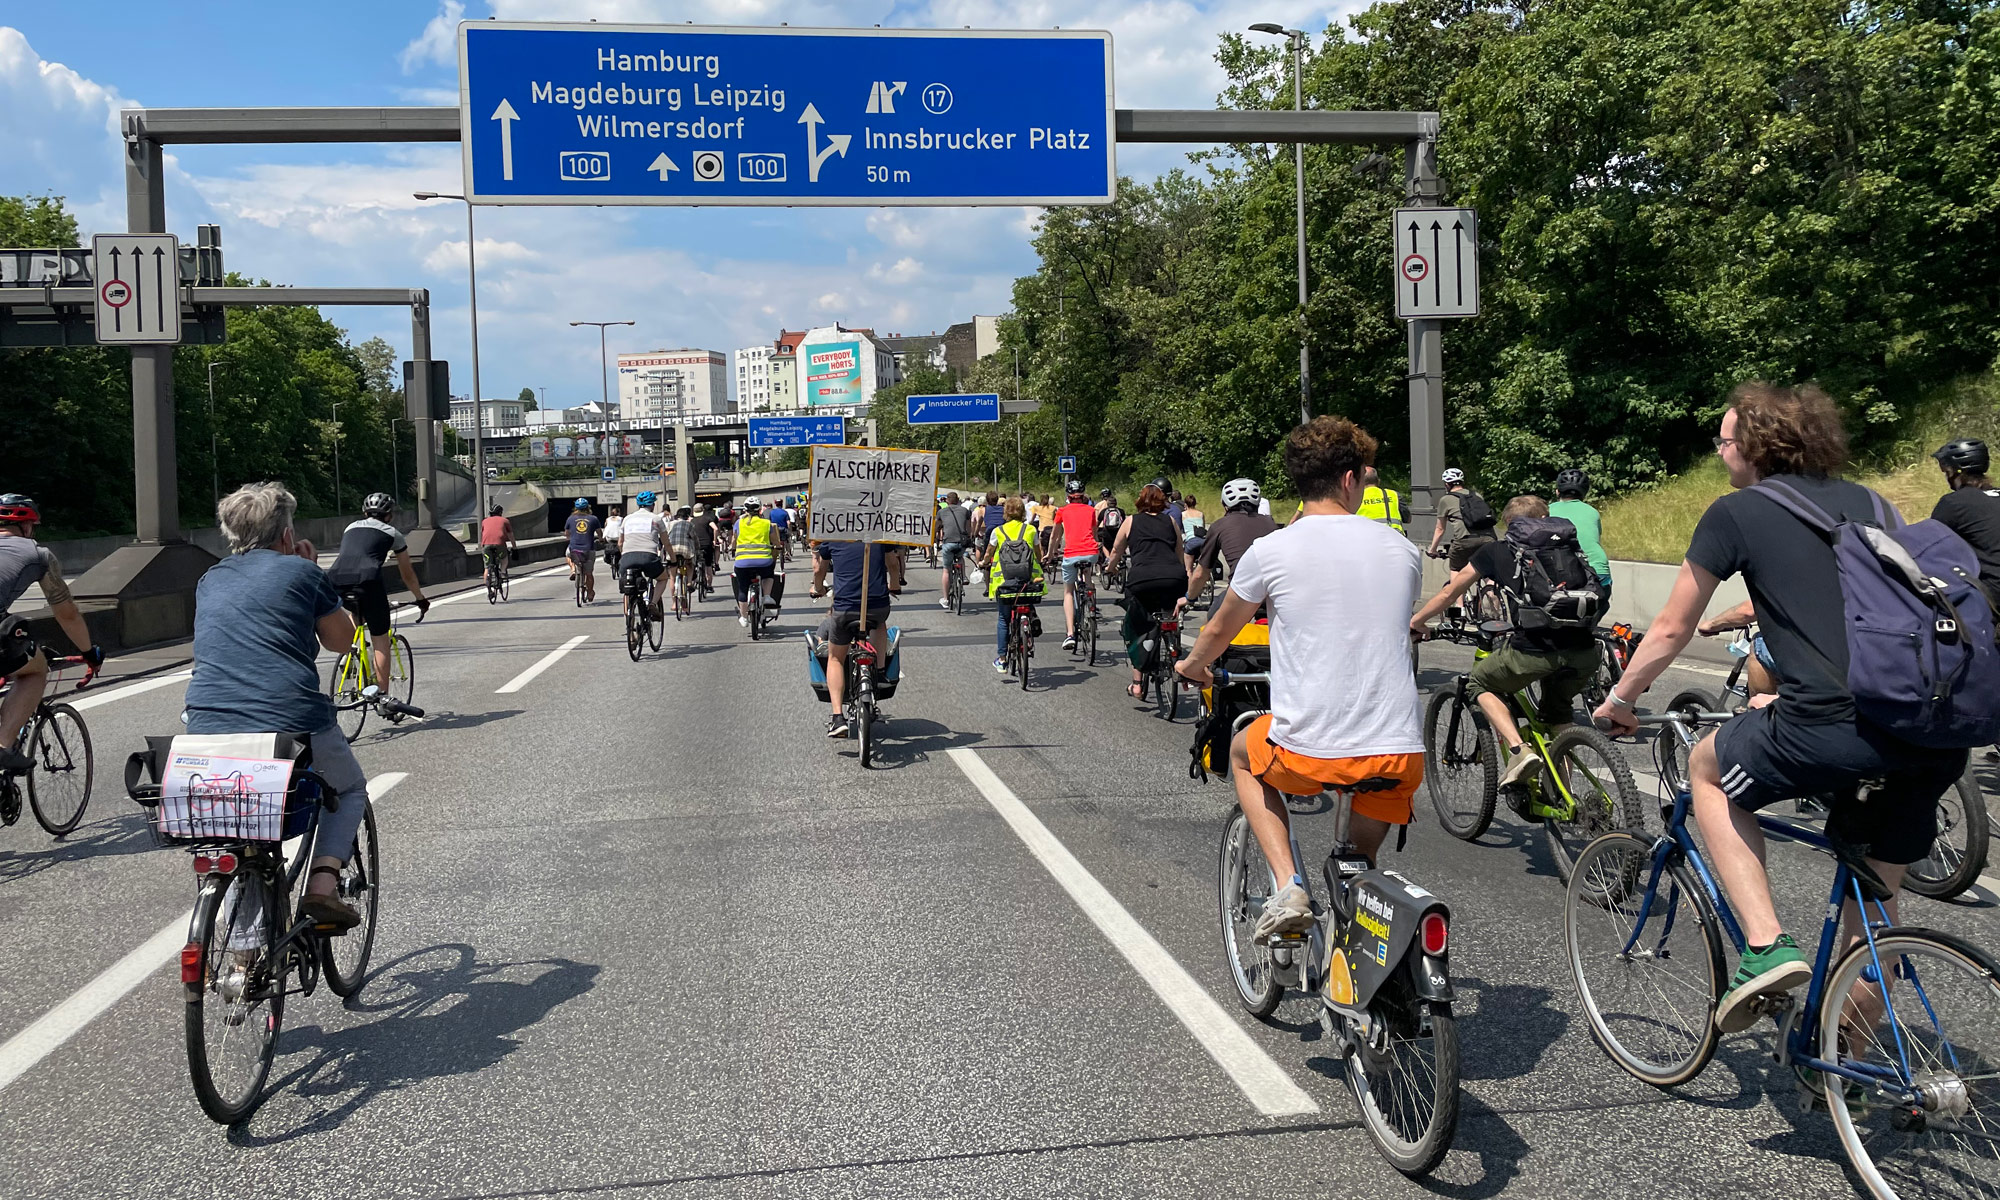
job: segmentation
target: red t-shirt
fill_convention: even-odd
[[[505,545],[509,538],[513,537],[510,520],[503,516],[489,516],[482,519],[480,531],[480,545],[484,546]]]
[[[1056,521],[1062,530],[1063,540],[1062,554],[1065,559],[1096,556],[1100,549],[1094,536],[1098,513],[1093,505],[1082,501],[1069,503],[1057,510]]]

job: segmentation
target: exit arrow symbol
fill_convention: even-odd
[[[512,123],[520,118],[509,102],[504,97],[490,119],[500,121],[501,125],[503,172],[503,180],[512,181],[514,177],[511,136]]]
[[[681,169],[670,158],[666,153],[662,152],[656,158],[646,169],[650,172],[656,172],[662,182],[669,182],[669,173]]]
[[[817,183],[820,169],[824,162],[836,153],[844,158],[851,140],[851,134],[829,134],[827,147],[823,150],[818,148],[818,129],[824,119],[813,104],[809,102],[798,123],[808,124],[809,182]]]

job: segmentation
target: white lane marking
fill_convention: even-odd
[[[192,671],[182,671],[143,681],[103,693],[89,693],[66,701],[81,712],[131,696],[145,693],[189,680],[192,676]]]
[[[507,694],[519,691],[576,647],[587,639],[589,635],[578,635],[548,654],[504,685],[496,690],[496,694]]]
[[[483,583],[479,586],[470,588],[448,597],[431,602],[433,608],[443,605],[475,598],[484,598],[485,594]],[[561,566],[551,569],[514,577],[518,579],[541,578],[567,571],[567,567]],[[399,617],[407,613],[417,611],[417,605],[406,603],[398,606],[391,615]]]
[[[191,916],[184,914],[166,925],[146,941],[10,1039],[0,1046],[0,1091],[100,1016],[147,978],[186,944]],[[408,777],[405,772],[386,772],[369,781],[368,789],[371,801],[377,801]]]
[[[1278,1116],[1319,1112],[1319,1106],[1283,1070],[1085,868],[972,749],[955,747],[948,754],[1034,855],[1263,1115]]]
[[[1727,679],[1732,672],[1721,669],[1677,661],[1671,665],[1670,669],[1683,671],[1720,678]]]

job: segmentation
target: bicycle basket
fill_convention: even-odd
[[[277,841],[304,834],[322,792],[317,778],[298,769],[299,742],[286,734],[149,737],[149,750],[132,755],[126,767],[128,794],[153,810],[151,826],[160,840],[171,845],[216,842]],[[152,782],[139,783],[142,773]]]

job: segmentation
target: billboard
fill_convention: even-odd
[[[802,393],[809,406],[834,405],[857,405],[864,402],[862,391],[861,345],[859,340],[802,346],[799,351]]]
[[[628,433],[623,436],[623,448],[621,453],[628,457],[638,457],[644,454],[644,434]]]
[[[548,437],[533,437],[529,440],[529,451],[531,459],[545,459],[551,457],[553,452],[553,440]]]

